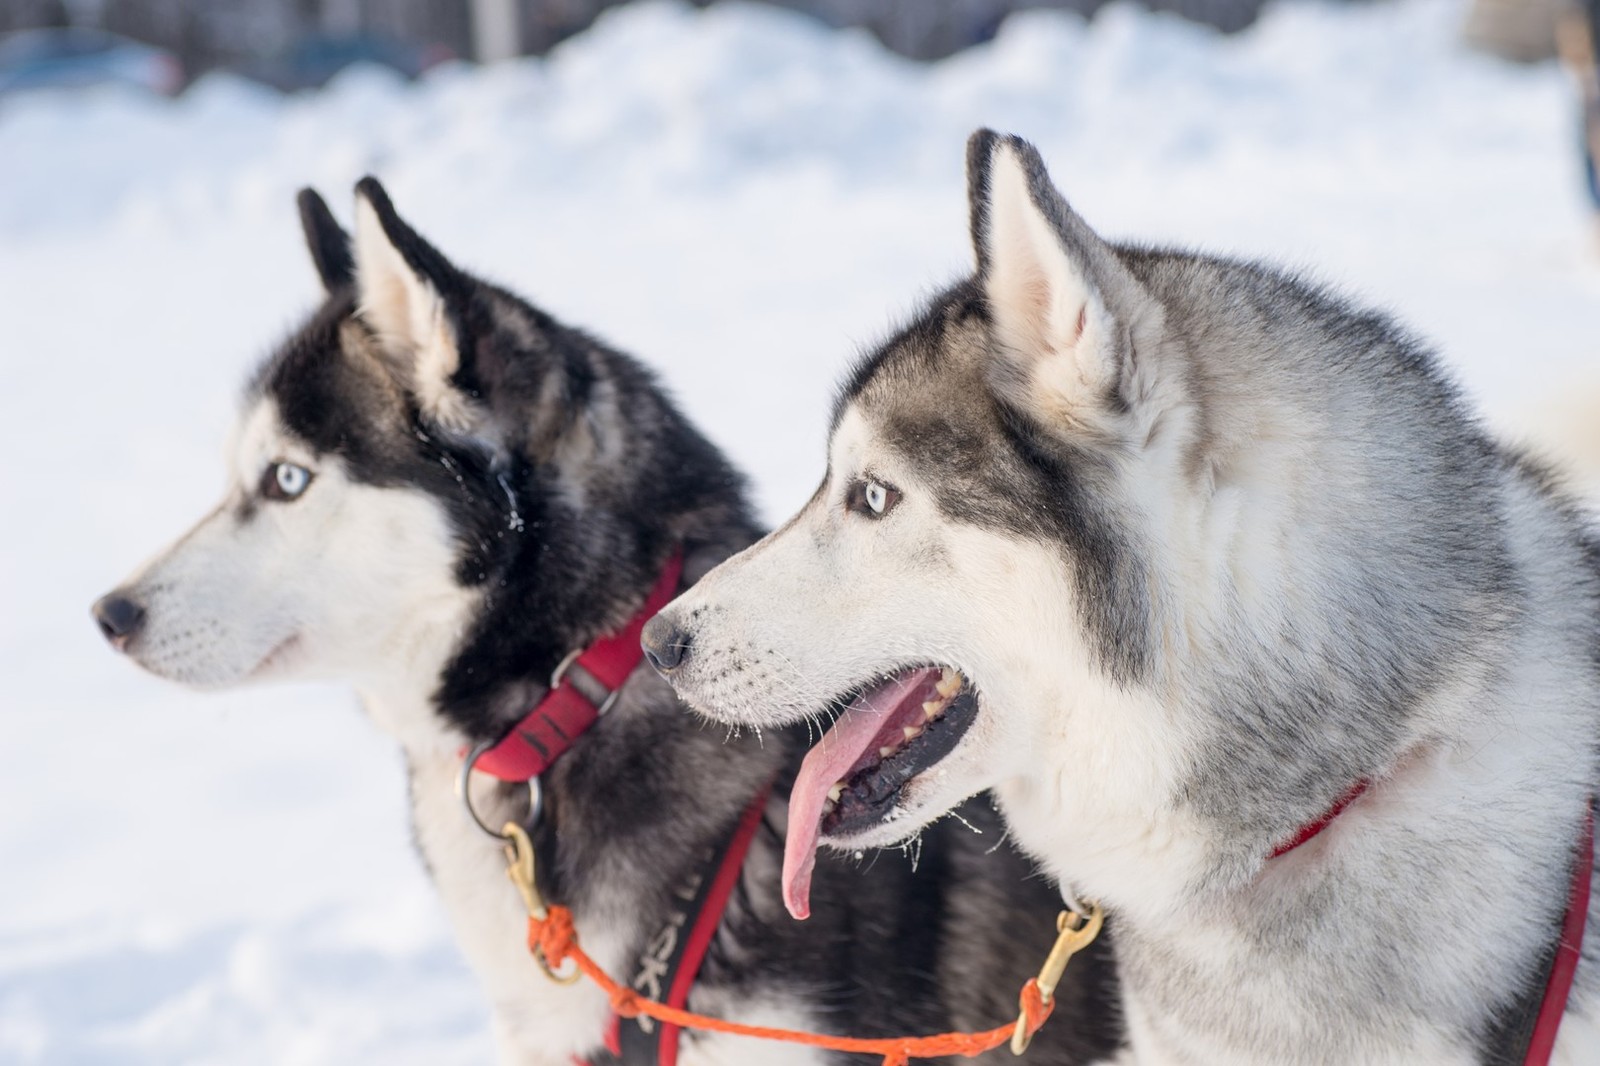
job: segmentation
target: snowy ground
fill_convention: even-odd
[[[616,13],[542,63],[442,72],[417,88],[358,71],[320,95],[283,100],[230,80],[205,81],[175,103],[122,95],[0,101],[0,456],[0,992],[0,1062],[448,1063],[488,1061],[484,1010],[408,846],[397,758],[340,691],[320,687],[195,696],[142,677],[100,645],[87,604],[204,509],[222,482],[216,458],[242,374],[315,298],[290,199],[299,184],[318,184],[341,210],[362,172],[382,175],[401,209],[451,255],[656,364],[698,420],[753,473],[766,515],[777,518],[807,497],[819,469],[826,398],[844,362],[926,292],[967,265],[961,147],[971,128],[988,123],[1035,139],[1070,198],[1105,233],[1278,257],[1388,306],[1437,342],[1494,419],[1541,430],[1560,417],[1594,426],[1600,407],[1600,259],[1589,237],[1572,151],[1573,103],[1558,69],[1511,69],[1456,49],[1460,8],[1446,0],[1357,7],[1283,6],[1235,40],[1119,6],[1092,24],[1041,14],[1013,20],[996,43],[932,67],[907,65],[856,34],[834,34],[762,8],[651,5]]]

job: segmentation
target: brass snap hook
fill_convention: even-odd
[[[530,837],[522,827],[508,820],[501,832],[506,842],[503,849],[508,865],[507,874],[518,892],[529,915],[541,921],[548,920],[549,912],[537,888],[534,852]]]
[[[538,889],[534,852],[530,837],[522,826],[508,820],[500,834],[506,839],[503,849],[507,862],[507,873],[518,893],[530,917],[541,922],[549,919],[549,911]],[[571,985],[582,977],[581,971],[575,965],[569,974],[562,975],[555,972],[541,950],[533,948],[534,958],[549,979],[559,984]]]
[[[472,803],[469,778],[478,759],[494,746],[494,742],[484,742],[475,747],[463,762],[457,784],[458,792],[470,821],[486,834],[502,842],[502,849],[507,862],[507,873],[531,918],[542,922],[549,919],[549,911],[538,891],[534,849],[526,827],[514,821],[507,821],[498,832],[484,821]],[[542,791],[539,778],[535,776],[528,780],[530,807],[526,825],[536,827],[542,815]],[[583,975],[576,967],[567,975],[556,974],[541,951],[535,949],[533,953],[536,961],[547,977],[558,984],[573,984]]]
[[[1073,911],[1062,911],[1057,918],[1058,936],[1040,971],[1036,981],[1043,1003],[1049,1005],[1072,956],[1092,944],[1102,930],[1104,911],[1098,904],[1091,904],[1087,915]],[[1028,1032],[1026,1010],[1020,1013],[1009,1045],[1014,1055],[1022,1055],[1031,1042],[1032,1034]]]

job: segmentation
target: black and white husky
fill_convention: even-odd
[[[791,799],[785,886],[791,908],[802,914],[817,838],[848,849],[907,839],[977,790],[995,788],[1011,831],[1065,886],[1099,900],[1116,919],[1131,1061],[1143,1064],[1507,1064],[1540,1061],[1544,1039],[1567,1066],[1600,1063],[1600,930],[1576,953],[1592,866],[1587,828],[1600,742],[1600,549],[1538,469],[1489,440],[1425,350],[1386,319],[1263,266],[1106,243],[1061,199],[1031,145],[980,131],[968,149],[975,270],[860,365],[837,403],[823,484],[797,517],[708,576],[645,628],[645,645],[689,702],[722,722],[771,727],[847,707],[805,761]],[[932,701],[936,720],[906,743],[895,731]]]
[[[469,824],[455,790],[465,749],[500,738],[544,695],[558,662],[629,619],[679,548],[686,584],[756,537],[738,474],[678,412],[640,364],[453,266],[400,219],[376,181],[358,185],[353,242],[313,192],[301,194],[302,219],[327,300],[255,375],[227,455],[230,489],[214,511],[94,608],[100,626],[117,648],[157,675],[199,687],[296,677],[353,682],[374,722],[400,743],[409,768],[415,837],[445,902],[461,944],[490,997],[503,1061],[568,1066],[574,1056],[605,1063],[608,1004],[591,984],[554,985],[527,954],[524,913],[496,842]],[[902,860],[825,866],[817,880],[819,930],[799,927],[784,912],[778,890],[786,795],[805,739],[780,731],[725,739],[724,729],[688,730],[670,688],[646,668],[627,679],[613,707],[542,777],[543,811],[535,832],[545,896],[573,907],[581,942],[610,971],[626,981],[679,912],[673,896],[756,796],[777,781],[688,1004],[693,1009],[745,1021],[872,1037],[1001,1025],[1053,936],[1054,893],[1001,838],[998,820],[986,803],[964,812],[984,835],[959,827],[925,837],[917,869]],[[1115,1046],[1120,1030],[1110,968],[1098,952],[1073,965],[1058,1013],[1029,1052],[1039,1062],[1082,1063]],[[793,1046],[685,1036],[684,1063],[817,1063],[829,1056]],[[492,826],[527,814],[527,790],[473,774],[475,804]]]

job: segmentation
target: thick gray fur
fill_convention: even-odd
[[[919,644],[918,603],[884,600],[965,588],[976,610],[991,591],[962,584],[977,529],[998,552],[1051,553],[1067,586],[1087,665],[1032,664],[1040,674],[1083,681],[1028,697],[1042,710],[984,703],[973,736],[991,771],[961,778],[966,788],[997,787],[1011,828],[1057,877],[1102,898],[1115,917],[1133,1043],[1126,1062],[1216,1063],[1501,1062],[1542,985],[1567,898],[1586,807],[1600,777],[1600,571],[1586,518],[1535,463],[1493,440],[1425,345],[1390,319],[1268,265],[1104,241],[1065,203],[1031,144],[981,130],[968,145],[975,270],[861,362],[844,386],[832,421],[868,458],[862,471],[841,470],[837,451],[819,493],[790,524],[722,567],[663,617],[693,649],[671,680],[694,706],[723,721],[777,723],[818,712],[851,686],[919,661],[988,662],[937,625]],[[995,283],[996,166],[1020,165],[1032,207],[1089,293],[1086,314],[1109,325],[1095,340],[1113,368],[1096,393],[1050,394],[1038,356],[1001,337]],[[1092,763],[1098,732],[1121,737],[1129,715],[1149,715],[1150,762],[1171,768],[1148,810],[1100,809],[1093,784],[1145,766]],[[763,618],[751,593],[828,578],[803,568],[809,556],[900,575],[833,603],[795,602]],[[837,511],[843,479],[877,476],[876,460],[909,496],[878,528]],[[1596,965],[1585,964],[1562,1033],[1564,1062],[1600,1061],[1595,1022]],[[1266,856],[1363,778],[1374,785],[1321,839],[1279,860]],[[870,556],[896,522],[920,522],[915,562]],[[741,649],[774,645],[780,631],[819,634],[818,648],[784,644],[784,664],[756,663]],[[1153,857],[1142,886],[1115,862],[1171,835],[1170,867]],[[884,829],[908,833],[937,814],[911,785],[905,819]],[[843,678],[835,664],[865,643],[883,648],[880,661]],[[746,689],[784,691],[782,702],[757,707],[723,681],[734,674]],[[1127,708],[1122,721],[1095,718],[1089,704]],[[975,669],[977,690],[1006,688]],[[849,632],[849,649],[820,634]],[[1208,542],[1213,524],[1235,539]]]

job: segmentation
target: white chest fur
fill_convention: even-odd
[[[611,1012],[603,994],[588,981],[562,986],[547,979],[525,946],[526,915],[505,873],[505,861],[498,844],[469,823],[454,790],[460,762],[453,756],[412,757],[412,805],[416,839],[429,865],[460,944],[491,1002],[501,1063],[522,1066],[564,1066],[599,1049]],[[684,1036],[678,1060],[686,1066],[815,1066],[824,1056],[810,1049],[725,1036]],[[576,930],[586,950],[614,976],[624,970],[628,945],[638,940],[638,930],[619,917],[628,910],[609,900],[605,920],[579,917]],[[725,993],[692,996],[691,1008],[765,1026],[805,1027],[804,1017],[794,1008]]]

